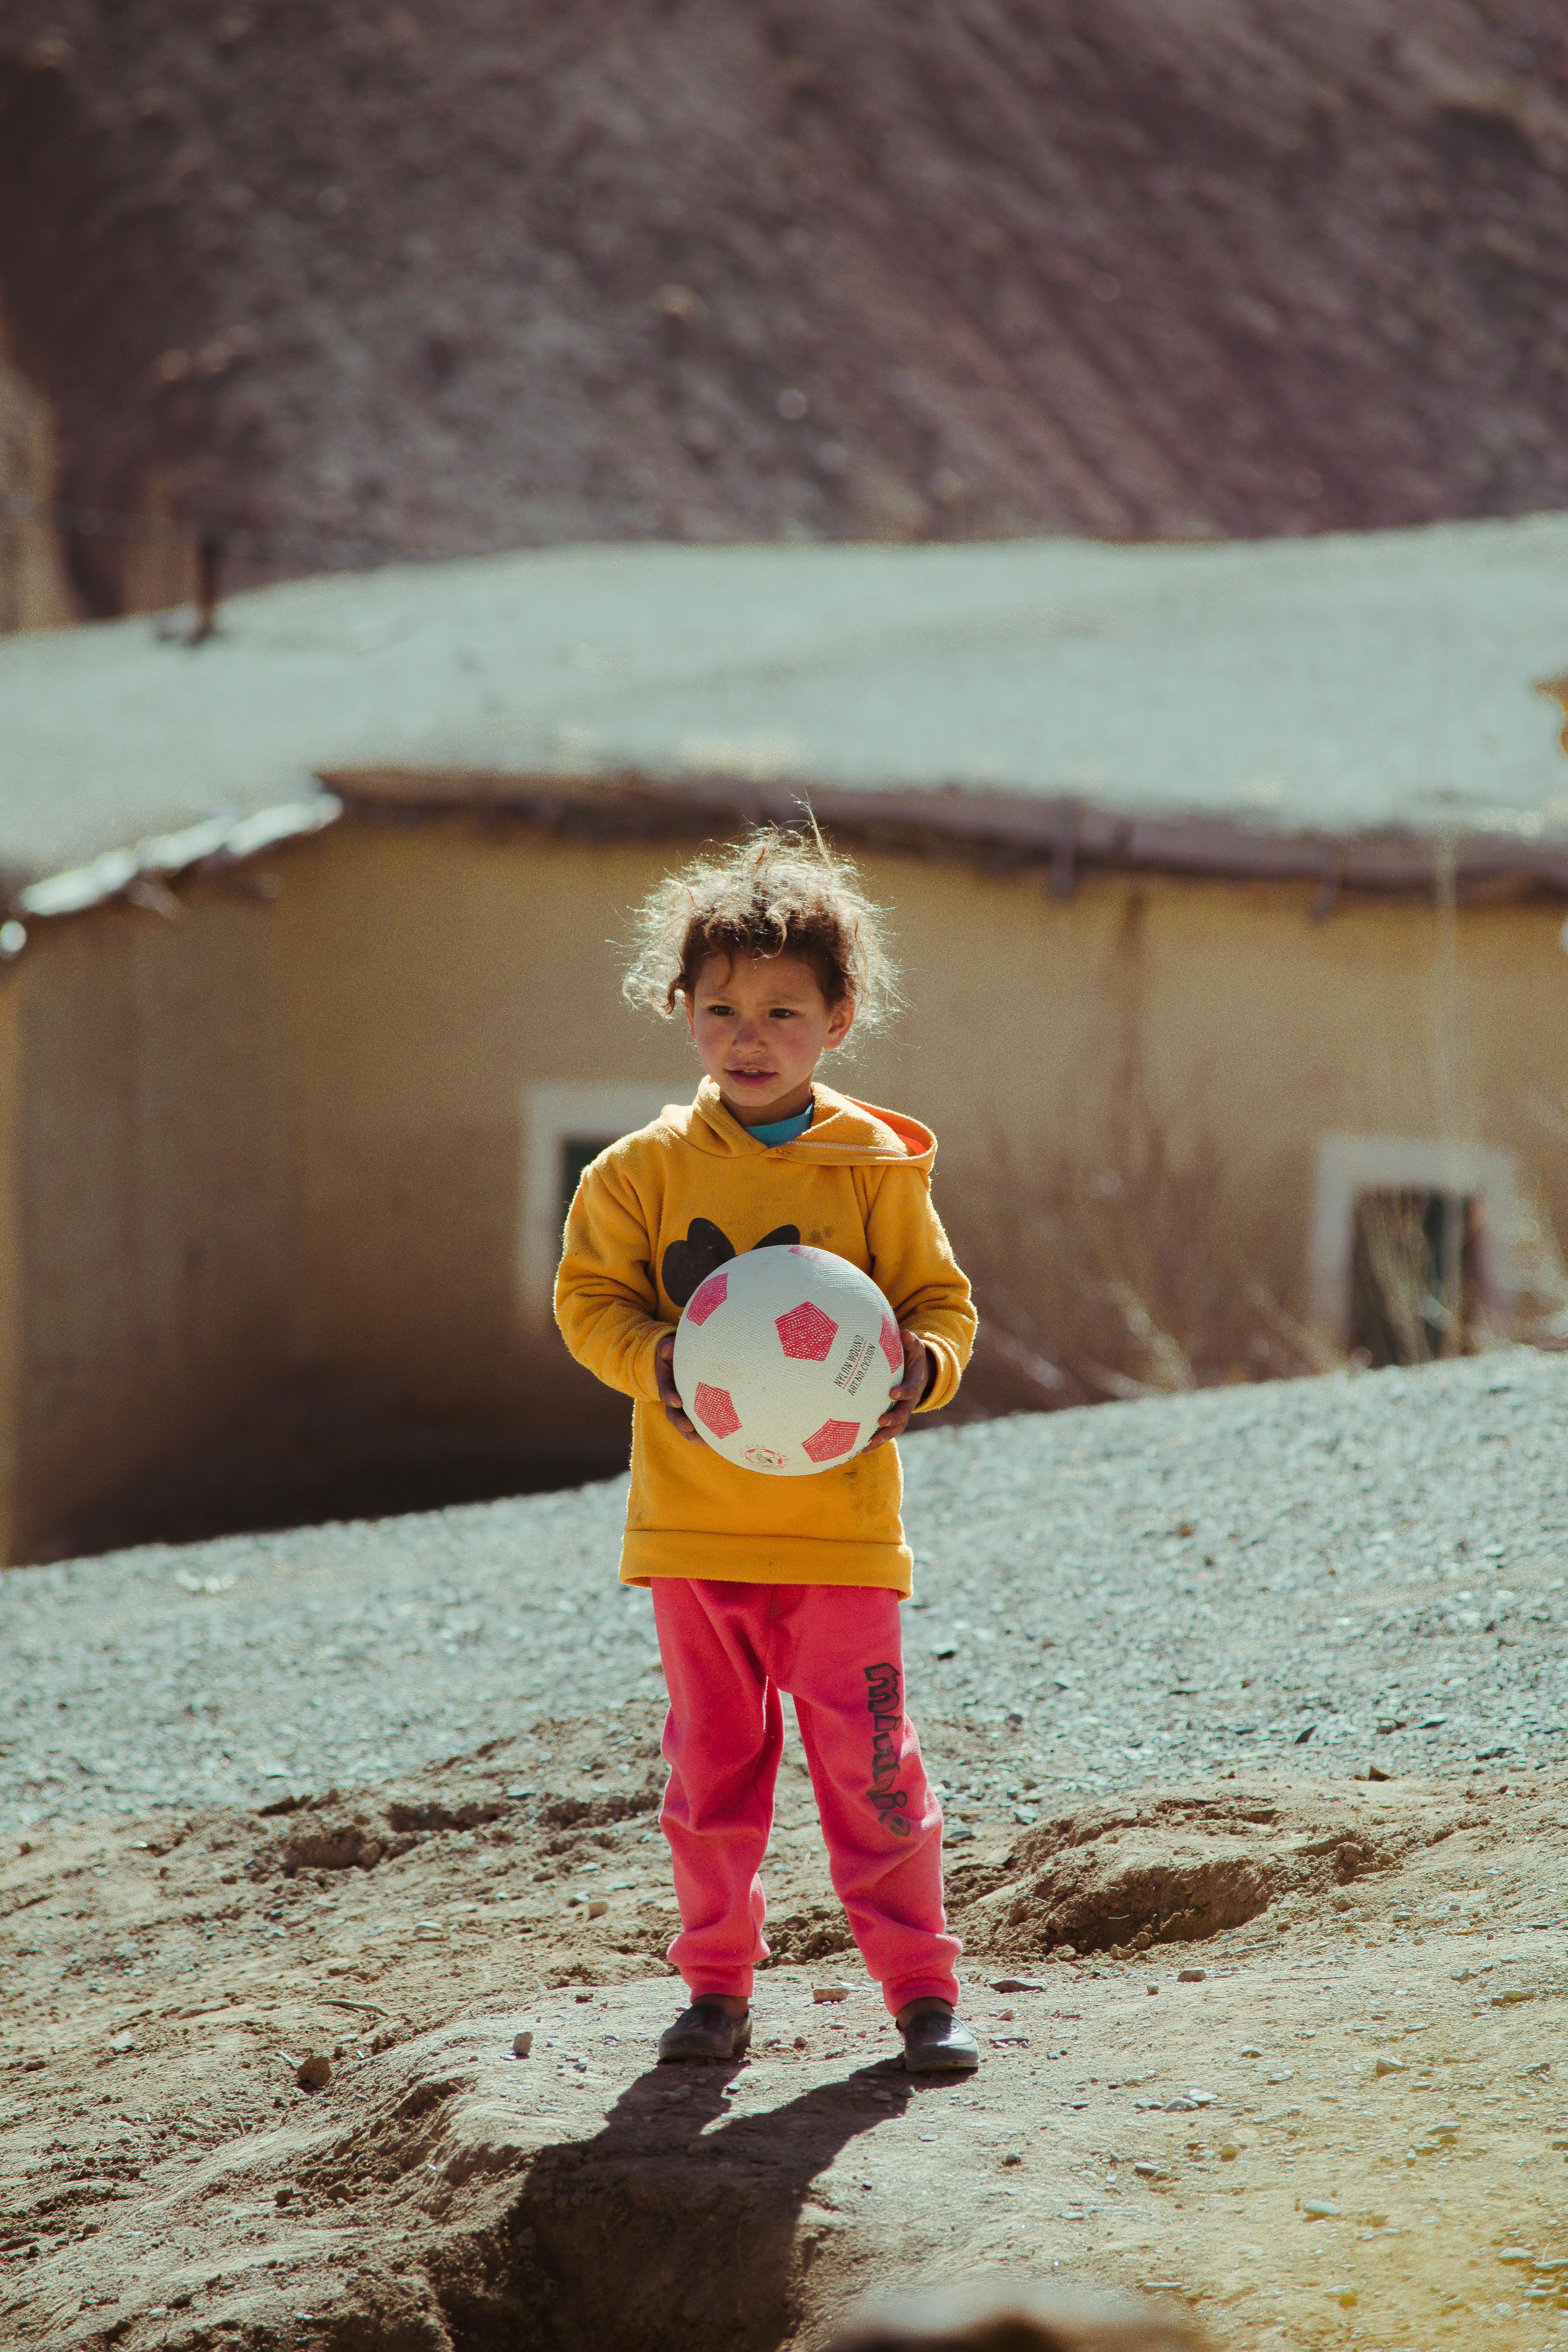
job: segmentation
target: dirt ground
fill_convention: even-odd
[[[47,1832],[0,1859],[5,2030],[0,2084],[0,2342],[59,2347],[607,2347],[812,2346],[855,2294],[1001,2270],[1180,2295],[1224,2347],[1533,2347],[1568,2330],[1567,2112],[1557,2075],[1568,1975],[1568,1789],[1558,1780],[1331,1783],[1279,1775],[1100,1802],[1027,1829],[987,1827],[952,1853],[949,1879],[986,2062],[976,2080],[914,2088],[828,1890],[798,1750],[787,1756],[769,1875],[776,1961],[760,1979],[753,2059],[737,2069],[655,2069],[650,2043],[679,2003],[662,1953],[674,1920],[657,1818],[658,1711],[639,1696],[608,1720],[552,1726],[379,1791]],[[299,2086],[310,2058],[328,2061],[324,2086]]]

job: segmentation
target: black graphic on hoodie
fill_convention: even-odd
[[[692,1219],[685,1239],[673,1242],[665,1250],[661,1271],[664,1288],[675,1306],[683,1308],[706,1277],[739,1254],[721,1227],[704,1217]],[[786,1224],[773,1230],[752,1246],[758,1249],[797,1244],[801,1239],[798,1227]]]

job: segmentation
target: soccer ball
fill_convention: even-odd
[[[760,1473],[789,1476],[812,1475],[845,1464],[868,1444],[904,1370],[902,1338],[889,1305],[871,1279],[847,1260],[808,1245],[769,1245],[734,1257],[703,1281],[689,1301],[677,1329],[672,1371],[685,1409],[706,1443],[731,1463]]]

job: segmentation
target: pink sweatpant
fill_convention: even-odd
[[[784,1738],[781,1692],[792,1695],[828,1852],[832,1879],[866,1964],[893,2013],[921,1995],[956,2002],[958,1941],[947,1932],[942,1892],[942,1812],[924,1774],[916,1732],[904,1711],[899,1599],[892,1591],[871,1588],[776,1585],[657,1577],[651,1581],[656,1622],[670,1700],[662,1750],[671,1770],[660,1822],[669,1843],[682,1927],[668,1953],[693,1995],[750,1996],[754,1963],[768,1957],[760,1869],[772,1824],[773,1793]]]

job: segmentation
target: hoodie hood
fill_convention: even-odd
[[[812,1126],[795,1140],[772,1147],[760,1142],[725,1108],[714,1081],[705,1077],[692,1104],[666,1106],[660,1120],[699,1150],[722,1157],[753,1154],[773,1160],[820,1165],[887,1164],[918,1167],[929,1174],[934,1160],[937,1140],[931,1131],[912,1118],[845,1097],[819,1083],[813,1087],[816,1113]]]

